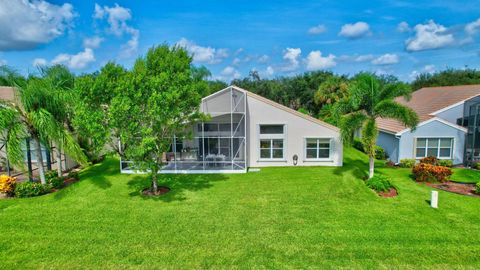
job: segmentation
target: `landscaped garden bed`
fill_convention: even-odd
[[[476,184],[466,183],[462,183],[450,181],[446,181],[448,182],[438,183],[425,183],[429,186],[446,191],[464,195],[479,197],[480,197],[480,196],[477,192]]]

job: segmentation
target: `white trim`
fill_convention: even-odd
[[[427,157],[428,141],[426,141],[425,152],[425,156],[423,157],[418,157],[416,156],[417,146],[417,140],[420,139],[452,139],[451,144],[450,151],[451,149],[450,156],[448,157],[441,157],[439,156],[441,148],[445,148],[446,147],[440,147],[440,140],[438,143],[436,159],[447,160],[452,160],[452,162],[455,158],[454,154],[456,141],[455,137],[449,136],[415,136],[413,137],[414,141],[413,146],[414,146],[413,157],[413,159],[419,160],[423,158]]]
[[[436,115],[443,112],[453,108],[455,107],[463,104],[467,101],[478,96],[480,96],[480,94],[477,94],[468,98],[453,104],[438,110],[428,114],[431,115]]]
[[[333,161],[332,155],[333,149],[333,143],[334,139],[333,137],[321,136],[304,136],[303,139],[303,153],[304,151],[303,160],[305,162],[318,162]],[[307,139],[316,139],[317,141],[317,157],[318,155],[319,147],[319,143],[318,139],[329,139],[329,157],[327,158],[307,158]]]
[[[437,121],[449,126],[467,133],[467,129],[463,127],[457,125],[442,119],[438,117],[434,117],[422,122],[417,125],[417,128],[421,126],[425,125],[434,121]],[[411,130],[412,129],[408,128],[406,129],[405,129],[396,133],[395,135],[397,136],[401,136],[402,134]]]
[[[257,161],[260,162],[267,162],[274,161],[285,162],[287,161],[286,157],[287,149],[287,124],[285,123],[258,123],[257,126],[257,146],[258,154]],[[270,156],[273,156],[273,144],[272,140],[281,140],[283,141],[282,158],[262,158],[261,155],[261,140],[271,140],[270,152]],[[283,133],[281,134],[260,134],[260,127],[263,125],[282,125],[283,127]]]

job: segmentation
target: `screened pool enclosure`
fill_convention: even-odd
[[[199,109],[210,117],[208,122],[196,123],[192,124],[191,129],[192,136],[187,138],[173,137],[171,146],[169,151],[163,154],[162,159],[164,165],[159,173],[239,173],[246,172],[246,148],[247,144],[246,137],[246,93],[242,91],[230,87],[228,91],[221,91],[213,94],[203,99]],[[126,161],[121,161],[121,171],[124,173],[135,173],[132,162]]]

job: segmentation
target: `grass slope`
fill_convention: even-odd
[[[380,198],[360,180],[367,168],[366,157],[354,149],[345,149],[345,166],[341,168],[266,168],[258,172],[239,175],[165,175],[164,183],[172,188],[172,193],[157,199],[140,197],[138,191],[149,184],[145,176],[118,174],[118,160],[110,159],[81,173],[81,181],[59,192],[35,198],[0,201],[0,265],[4,268],[34,269],[43,268],[78,269],[100,268],[105,269],[148,268],[275,268],[356,268],[421,269],[480,268],[480,199],[440,191],[440,208],[436,210],[430,208],[427,202],[431,188],[412,182],[409,169],[378,168],[378,172],[390,175],[400,194],[397,198]]]

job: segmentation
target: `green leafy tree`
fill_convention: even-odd
[[[362,136],[361,140],[365,151],[369,157],[369,178],[372,178],[374,174],[374,168],[375,148],[378,134],[378,130],[376,122],[377,118],[390,118],[398,120],[406,126],[411,128],[415,128],[418,122],[418,116],[413,110],[395,101],[395,97],[403,97],[409,99],[411,96],[411,88],[407,85],[401,82],[393,80],[380,80],[375,75],[368,73],[361,73],[354,77],[348,88],[348,98],[341,100],[334,104],[335,113],[340,120],[339,124],[341,129],[343,141],[347,145],[352,144],[354,131],[361,128],[362,132]]]
[[[34,149],[36,153],[37,163],[40,179],[42,184],[46,184],[43,166],[43,159],[41,151],[41,144],[47,145],[49,140],[63,146],[66,153],[83,165],[86,164],[86,160],[81,149],[71,134],[65,127],[63,123],[58,121],[55,117],[55,112],[61,102],[58,97],[52,89],[49,81],[43,78],[39,78],[31,77],[26,82],[20,79],[20,83],[13,78],[9,78],[14,86],[16,99],[13,101],[1,101],[0,112],[0,130],[6,133],[6,142],[8,149],[7,155],[12,165],[22,168],[24,167],[22,144],[26,137],[30,136],[34,143]]]
[[[152,183],[152,191],[156,193],[158,189],[158,172],[162,166],[162,155],[170,149],[174,134],[179,137],[189,136],[188,129],[193,123],[204,118],[203,114],[198,111],[201,98],[208,89],[207,84],[203,81],[193,76],[191,63],[192,59],[184,48],[170,47],[163,45],[149,49],[145,58],[138,58],[135,63],[133,69],[126,74],[122,93],[113,98],[109,112],[112,125],[118,132],[120,140],[124,146],[122,155],[133,162],[135,167],[140,170],[149,170]]]
[[[448,69],[443,71],[432,73],[422,73],[416,76],[415,80],[411,84],[413,89],[417,90],[423,87],[445,86],[462,85],[480,84],[480,70],[471,69],[470,67],[465,69]]]
[[[321,108],[318,113],[318,117],[323,120],[334,125],[338,125],[338,118],[334,116],[333,108],[334,108],[333,104],[347,97],[348,93],[348,81],[345,77],[333,76],[328,78],[323,82],[320,85],[318,89],[315,93],[314,98],[315,104]]]
[[[124,81],[127,72],[122,66],[109,62],[100,71],[94,74],[83,75],[77,78],[75,82],[75,102],[72,124],[76,132],[79,137],[80,143],[85,150],[90,161],[96,162],[102,154],[106,144],[113,141],[110,139],[119,135],[117,134],[112,134],[112,129],[110,125],[109,116],[110,103],[115,96],[123,92]],[[117,144],[111,143],[112,148],[116,150]]]

